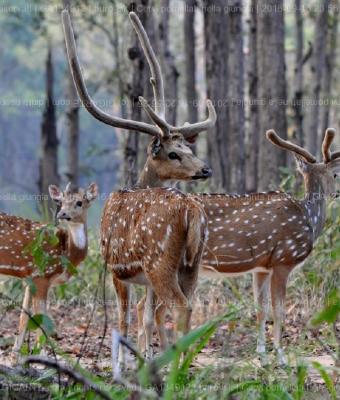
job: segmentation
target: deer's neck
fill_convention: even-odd
[[[68,237],[67,248],[67,255],[69,259],[73,265],[77,265],[84,260],[85,256],[86,257],[88,245],[87,228],[86,224],[82,223],[70,223],[68,229],[68,233],[69,233]]]
[[[149,160],[149,158],[147,158],[146,162],[137,182],[136,187],[141,189],[157,187],[162,187],[163,183],[160,179],[155,168],[154,168]]]
[[[326,218],[326,195],[327,195],[318,179],[316,179],[311,176],[305,176],[305,197],[303,201],[303,205],[305,208],[310,223],[313,228],[314,240],[320,235],[324,226]]]

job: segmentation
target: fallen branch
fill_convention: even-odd
[[[80,383],[86,387],[90,388],[97,394],[104,399],[108,400],[112,400],[112,398],[107,392],[102,390],[98,385],[92,382],[81,374],[72,368],[67,366],[60,363],[55,360],[44,357],[36,356],[30,356],[25,359],[25,364],[39,364],[43,365],[47,367],[56,369],[60,373],[65,374],[74,380]]]

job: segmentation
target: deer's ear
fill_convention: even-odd
[[[333,175],[340,175],[340,158],[337,158],[327,163],[327,167],[331,169]]]
[[[60,189],[57,186],[53,185],[49,185],[49,193],[52,200],[58,203],[60,203],[62,199],[62,193]]]
[[[294,154],[295,160],[297,165],[297,169],[302,173],[303,173],[307,172],[309,164],[307,160],[303,157],[297,154]]]
[[[195,144],[198,137],[198,135],[194,135],[194,136],[189,137],[185,139],[190,145],[191,145]]]
[[[85,196],[88,201],[91,202],[95,200],[97,198],[99,190],[97,184],[95,183],[91,183],[88,187],[85,192]]]
[[[157,137],[155,138],[154,138],[151,144],[151,154],[154,159],[158,154],[162,148],[161,140]]]

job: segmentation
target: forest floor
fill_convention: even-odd
[[[56,324],[57,334],[53,337],[59,350],[72,359],[80,358],[81,365],[93,372],[100,375],[109,375],[111,370],[111,330],[117,328],[117,311],[114,304],[114,296],[109,292],[106,310],[106,314],[99,300],[93,313],[93,302],[89,301],[81,306],[78,301],[60,302],[56,303],[51,301],[49,314]],[[195,359],[192,368],[196,370],[207,368],[214,372],[213,377],[220,376],[222,381],[226,374],[232,374],[239,379],[249,379],[257,377],[261,369],[259,361],[255,354],[256,342],[256,327],[255,310],[247,308],[240,311],[234,320],[220,325],[208,344]],[[302,362],[309,364],[314,360],[327,367],[333,366],[334,362],[328,350],[335,351],[331,344],[325,344],[318,339],[319,335],[327,340],[329,333],[322,330],[312,331],[308,328],[309,312],[306,311],[305,306],[288,299],[287,316],[283,339],[283,344],[289,357],[289,364],[293,369]],[[225,302],[226,295],[222,288],[208,283],[199,290],[192,320],[193,328],[204,323],[214,316],[224,313],[228,306]],[[0,364],[10,366],[11,360],[9,350],[12,345],[18,322],[20,310],[16,309],[7,312],[3,317],[0,326]],[[308,383],[313,392],[320,393],[324,391],[323,381],[318,372],[311,369],[308,378]],[[271,340],[273,323],[269,321],[267,325],[269,358],[274,362]],[[135,312],[133,312],[129,338],[134,342],[137,337],[137,324]],[[166,328],[170,341],[173,328],[170,316],[167,317]],[[132,355],[128,360],[128,368],[134,371],[135,365]],[[99,353],[105,326],[105,313],[107,317],[107,328],[103,344]],[[208,290],[213,301],[203,301]],[[155,333],[154,338],[154,348],[157,354],[158,344]],[[286,374],[284,370],[276,367],[276,374]],[[251,304],[251,297],[247,296],[246,303]]]

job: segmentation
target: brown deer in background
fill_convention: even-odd
[[[153,87],[155,105],[157,112],[157,117],[154,125],[123,119],[108,115],[98,108],[88,94],[82,74],[77,55],[75,42],[70,19],[65,10],[62,15],[67,49],[70,66],[78,93],[84,105],[91,114],[100,121],[115,127],[134,130],[148,134],[154,137],[148,148],[148,155],[145,165],[137,183],[136,188],[140,189],[158,187],[168,180],[189,180],[206,179],[211,176],[211,170],[200,160],[194,155],[189,144],[195,141],[199,133],[212,127],[216,120],[216,114],[211,102],[207,101],[209,115],[206,121],[175,127],[168,124],[165,120],[165,106],[163,81],[160,67],[143,26],[135,13],[129,13],[131,22],[136,31],[147,59],[152,76],[150,80]],[[120,331],[126,336],[128,328],[129,300],[129,287],[118,280],[113,274],[113,280],[119,300],[119,309]],[[152,322],[145,316],[144,320],[147,339],[146,347],[151,355],[151,342]],[[153,118],[152,109],[144,99],[140,98],[141,104],[147,113]],[[151,214],[158,214],[156,210]],[[120,360],[123,354],[120,353]]]
[[[335,194],[335,179],[340,172],[340,152],[330,153],[330,147],[336,132],[332,129],[327,129],[322,146],[323,162],[317,163],[313,155],[299,146],[279,138],[273,130],[267,132],[267,138],[275,145],[292,152],[295,156],[298,168],[304,179],[305,187],[305,196],[303,200],[297,200],[288,194],[280,192],[259,193],[250,195],[232,196],[221,194],[202,194],[198,196],[204,206],[208,219],[209,234],[202,260],[200,271],[201,276],[221,278],[231,276],[237,276],[250,272],[254,274],[254,297],[259,310],[258,315],[259,333],[257,351],[265,362],[265,327],[271,297],[274,322],[274,344],[280,364],[285,364],[286,360],[281,345],[281,335],[285,314],[285,299],[288,276],[294,268],[304,262],[312,250],[315,241],[322,231],[326,217],[326,199]],[[160,304],[157,309],[156,320],[160,334],[161,343],[164,347],[165,335],[163,325],[164,311]],[[143,307],[145,298],[140,301],[139,308]],[[144,314],[154,314],[150,309]]]
[[[27,284],[19,324],[19,332],[13,348],[13,352],[19,352],[24,340],[29,314],[31,299],[33,307],[33,314],[46,313],[46,305],[48,293],[50,287],[67,281],[71,275],[62,261],[61,256],[67,257],[72,266],[76,267],[84,260],[87,254],[88,243],[87,238],[87,213],[89,208],[98,195],[98,189],[96,184],[92,183],[87,189],[73,189],[69,183],[64,192],[54,185],[49,186],[50,197],[58,204],[59,210],[56,218],[65,223],[65,229],[59,227],[56,234],[59,240],[57,245],[50,245],[47,237],[42,249],[49,257],[48,265],[44,271],[40,271],[28,249],[30,244],[34,241],[39,231],[46,228],[45,224],[18,217],[0,213],[0,274],[20,278],[32,278],[35,289],[33,294]]]

